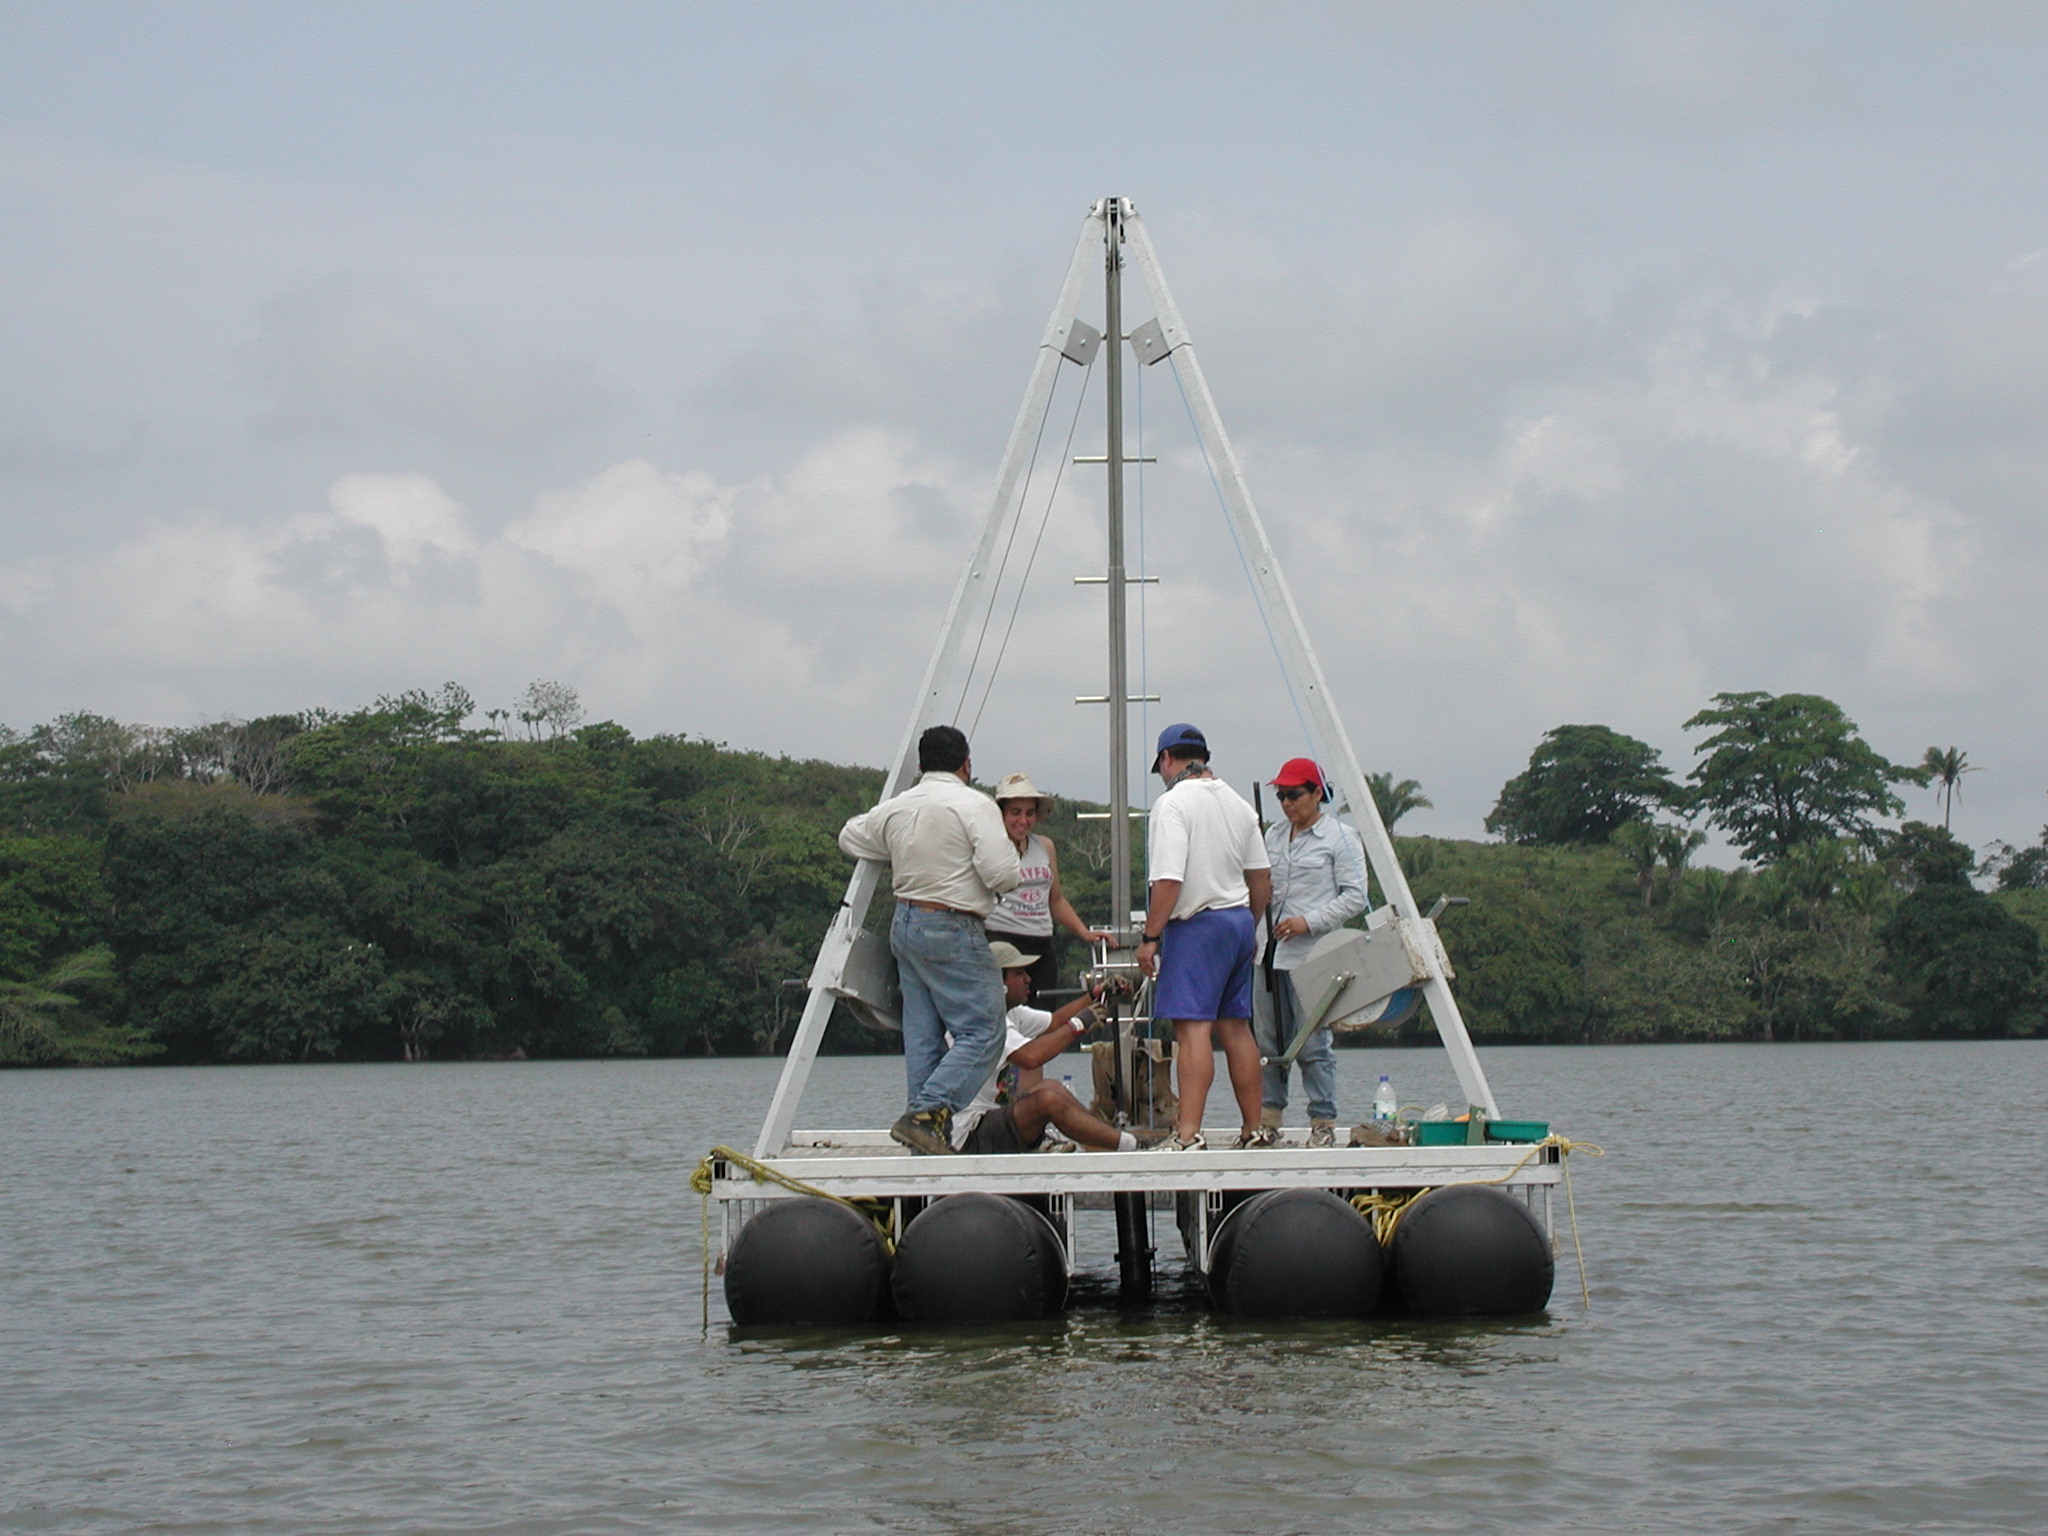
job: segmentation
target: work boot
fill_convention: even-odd
[[[890,1128],[891,1138],[914,1153],[931,1155],[952,1154],[956,1151],[950,1140],[951,1108],[943,1106],[934,1109],[904,1114]]]
[[[1261,1105],[1260,1123],[1263,1128],[1277,1132],[1282,1129],[1284,1121],[1284,1107],[1271,1105]]]
[[[1305,1146],[1312,1148],[1329,1148],[1336,1146],[1334,1122],[1329,1120],[1313,1120]]]

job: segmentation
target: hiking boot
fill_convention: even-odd
[[[903,1115],[890,1128],[890,1138],[915,1153],[930,1155],[953,1154],[955,1150],[950,1139],[951,1109],[943,1107]]]
[[[1334,1122],[1327,1120],[1317,1120],[1312,1122],[1311,1129],[1305,1144],[1308,1148],[1333,1148],[1336,1144]]]
[[[1281,1135],[1276,1127],[1262,1125],[1254,1131],[1240,1131],[1233,1143],[1233,1150],[1277,1148],[1282,1145]]]
[[[1203,1135],[1198,1131],[1191,1140],[1183,1140],[1176,1134],[1170,1135],[1152,1146],[1149,1150],[1157,1152],[1178,1152],[1207,1150],[1207,1144]]]
[[[1282,1129],[1284,1121],[1284,1107],[1267,1104],[1261,1106],[1260,1119],[1261,1126],[1277,1133]]]

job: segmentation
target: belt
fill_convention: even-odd
[[[899,903],[919,910],[946,913],[969,917],[978,922],[986,921],[982,914],[933,902],[899,898]]]

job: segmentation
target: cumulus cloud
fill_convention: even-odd
[[[1544,259],[1501,228],[1440,222],[1415,228],[1341,283],[1259,253],[1190,280],[1196,333],[1334,685],[1367,763],[1421,779],[1439,808],[1411,828],[1469,834],[1544,729],[1594,719],[1651,739],[1682,769],[1689,754],[1679,723],[1720,689],[1816,690],[1839,698],[1883,752],[1912,761],[1929,742],[1960,742],[1987,770],[1966,809],[1987,836],[2023,834],[2048,763],[2015,698],[2038,701],[2041,652],[2029,596],[2041,575],[2048,452],[2007,404],[2043,396],[2048,279],[2025,262],[1983,284],[1826,300],[1762,283],[1702,278],[1638,292],[1603,315],[1586,308]],[[892,321],[886,304],[839,328],[812,326],[818,376],[795,380],[783,429],[796,443],[770,472],[743,478],[631,456],[512,507],[466,506],[426,474],[349,472],[331,482],[323,508],[255,521],[171,516],[93,553],[0,565],[0,624],[40,711],[90,704],[143,718],[357,700],[452,676],[491,699],[544,675],[576,683],[594,711],[644,729],[707,731],[744,744],[877,762],[892,745],[988,491],[994,452],[962,448],[980,403],[946,399],[941,381],[995,372],[985,358],[1010,302],[955,293],[950,338]],[[1100,715],[1070,702],[1103,686],[1100,592],[1068,579],[1101,568],[1099,470],[1070,467],[1039,531],[1072,397],[1066,392],[1026,517],[969,607],[987,625],[953,694],[987,764],[1027,768],[1072,793],[1101,794]],[[1203,721],[1239,781],[1299,749],[1299,732],[1167,368],[1142,371],[1151,466],[1131,509],[1147,540],[1145,679],[1165,717]],[[743,410],[772,413],[775,370],[811,350],[765,341],[721,374]],[[832,380],[862,356],[874,374],[844,422],[829,425]],[[1074,449],[1098,450],[1091,404]],[[1018,575],[1034,577],[1010,627]]]
[[[1859,368],[1815,357],[1806,331],[1826,306],[1710,285],[1593,327],[1570,365],[1524,384],[1486,447],[1445,461],[1387,445],[1253,443],[1270,504],[1295,511],[1280,537],[1307,606],[1325,620],[1358,614],[1364,638],[1332,662],[1340,694],[1360,703],[1379,758],[1460,802],[1469,829],[1542,730],[1571,719],[1599,719],[1652,739],[1685,763],[1680,722],[1717,690],[1755,687],[1832,693],[1860,717],[1881,750],[1912,760],[1972,702],[2020,685],[2025,656],[2039,651],[2023,612],[2000,601],[1999,518],[1957,481],[1900,472],[1883,427],[1859,402],[1905,389],[1868,355]],[[2047,768],[2028,737],[1973,707],[1972,741],[2018,778]]]
[[[396,567],[413,567],[432,553],[461,557],[475,548],[463,510],[430,479],[421,475],[383,475],[356,473],[343,476],[329,490],[329,501],[341,523],[367,528],[376,534]]]
[[[578,484],[547,492],[496,536],[476,533],[469,513],[427,475],[348,473],[329,487],[328,508],[250,526],[207,515],[165,520],[94,554],[0,565],[0,636],[38,682],[46,713],[82,702],[140,717],[355,701],[415,683],[458,676],[484,695],[507,694],[534,675],[573,677],[596,705],[647,730],[718,731],[749,742],[776,736],[768,721],[799,702],[816,739],[865,720],[872,694],[910,686],[967,534],[966,476],[888,433],[834,435],[779,474],[729,486],[700,471],[673,472],[641,459],[620,462]]]
[[[667,473],[642,458],[615,465],[573,490],[544,495],[535,513],[510,527],[507,541],[538,554],[584,579],[603,599],[623,609],[638,611],[687,591],[709,557],[720,551],[731,528],[734,490],[720,486],[706,473]]]

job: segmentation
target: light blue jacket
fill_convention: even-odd
[[[1268,916],[1269,924],[1288,917],[1301,917],[1308,923],[1309,933],[1282,941],[1275,950],[1274,964],[1281,969],[1292,970],[1305,959],[1319,937],[1367,910],[1367,869],[1359,833],[1326,812],[1312,826],[1296,835],[1292,823],[1282,819],[1267,829],[1266,844],[1271,862],[1272,898]]]

